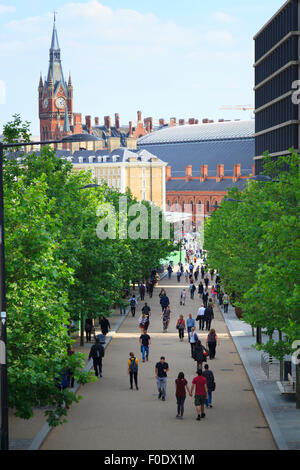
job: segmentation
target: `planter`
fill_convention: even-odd
[[[235,307],[235,313],[238,319],[241,319],[243,315],[241,314],[243,313],[241,308],[239,307]]]

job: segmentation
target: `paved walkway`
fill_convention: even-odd
[[[263,354],[252,347],[256,340],[252,335],[252,328],[244,322],[237,319],[233,307],[229,306],[228,314],[223,314],[227,326],[233,339],[251,382],[252,386],[259,401],[266,419],[269,425],[277,445],[280,450],[300,450],[300,410],[296,410],[295,398],[281,395],[276,382],[280,378],[279,365],[274,364],[270,366],[269,380],[261,368],[261,355]],[[263,342],[267,342],[267,337],[262,335]]]
[[[213,395],[213,408],[208,410],[205,419],[197,423],[193,399],[186,397],[184,421],[176,420],[175,380],[179,372],[183,370],[190,385],[195,373],[195,363],[190,356],[190,347],[186,338],[181,344],[175,326],[179,313],[196,315],[201,302],[196,294],[194,301],[188,298],[185,307],[179,307],[179,299],[184,280],[179,285],[174,275],[172,280],[162,279],[151,300],[147,295],[145,300],[153,308],[149,333],[152,338],[152,344],[149,362],[144,363],[140,362],[139,375],[139,391],[129,391],[129,379],[127,373],[127,363],[129,352],[133,352],[141,359],[140,349],[138,339],[140,334],[137,325],[141,309],[141,302],[135,318],[128,316],[117,333],[113,333],[113,338],[107,349],[103,363],[103,378],[96,382],[79,388],[83,399],[69,410],[67,423],[51,431],[41,447],[42,450],[91,450],[135,450],[146,449],[161,450],[228,449],[275,450],[276,446],[256,398],[242,363],[219,310],[216,307],[216,317],[212,325],[216,330],[221,342],[215,359],[208,362],[215,375],[217,387]],[[161,355],[165,356],[170,368],[168,375],[167,398],[165,402],[158,400],[154,369]],[[165,287],[171,303],[172,316],[169,333],[162,333],[161,311],[158,295],[161,287]],[[205,343],[206,333],[199,335]]]

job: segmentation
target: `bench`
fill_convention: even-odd
[[[288,395],[295,395],[296,393],[296,383],[295,381],[289,373],[288,376],[288,381],[278,381],[276,382],[281,394]]]

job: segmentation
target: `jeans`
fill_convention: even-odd
[[[206,408],[207,407],[209,407],[207,406],[212,404],[212,391],[208,391],[208,398],[205,399]]]
[[[216,346],[217,346],[216,342],[208,342],[209,355],[210,359],[213,359],[215,357],[216,351]]]
[[[125,307],[121,307],[120,305],[120,315],[125,315],[126,313],[126,308]]]
[[[166,397],[166,393],[167,377],[158,377],[157,380],[157,387],[159,392],[161,392],[162,399]]]
[[[173,273],[169,272],[168,273],[168,278],[171,279],[171,274]]]
[[[228,304],[224,304],[224,313],[228,313]]]
[[[177,399],[177,415],[179,416],[183,416],[184,412],[184,403],[186,398],[185,396],[183,397],[176,397]]]
[[[145,361],[145,354],[146,352],[146,356],[148,360],[149,354],[149,346],[146,346],[142,345],[141,348],[142,356],[142,360]]]
[[[187,327],[188,340],[190,343],[190,338],[189,333],[190,335],[191,329],[193,327]]]
[[[179,335],[179,339],[183,339],[184,337],[184,330],[185,329],[182,328],[178,329]]]
[[[91,336],[92,330],[86,330],[86,342],[91,342]]]

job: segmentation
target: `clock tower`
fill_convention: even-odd
[[[44,81],[41,75],[38,89],[39,95],[39,107],[40,129],[40,135],[41,141],[52,140],[60,140],[62,137],[71,133],[70,128],[73,123],[73,88],[70,74],[68,83],[65,82],[61,62],[60,49],[58,41],[58,37],[56,27],[56,19],[54,14],[54,21],[51,45],[50,52],[50,56],[48,74]]]

